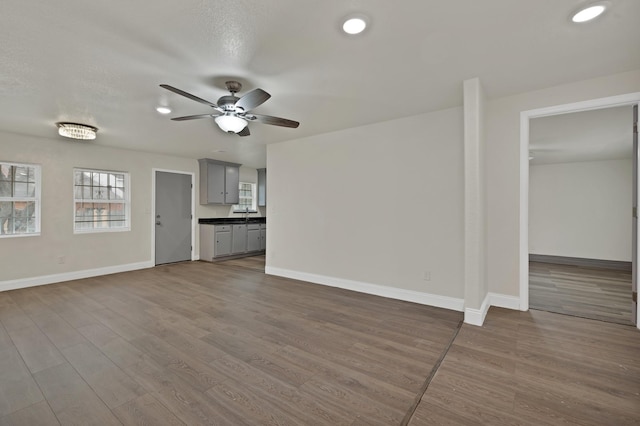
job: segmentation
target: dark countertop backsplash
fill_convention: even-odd
[[[232,224],[241,224],[248,223],[252,224],[259,223],[266,223],[266,217],[249,217],[248,220],[244,218],[199,218],[198,221],[199,224],[211,225]]]

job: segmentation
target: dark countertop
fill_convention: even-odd
[[[245,218],[230,218],[199,218],[198,221],[199,224],[212,225],[237,224],[242,224],[247,223],[251,224],[262,223],[266,223],[266,217],[249,217],[247,221]]]

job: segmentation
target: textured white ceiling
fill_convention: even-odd
[[[544,164],[591,161],[632,158],[633,138],[633,112],[631,106],[618,107],[572,113],[533,119],[530,122],[530,152],[534,157],[529,164]]]
[[[0,5],[0,131],[55,138],[55,121],[73,121],[96,125],[100,130],[96,144],[189,157],[213,157],[257,167],[265,164],[265,144],[461,105],[461,84],[464,79],[480,77],[490,98],[640,68],[639,29],[640,0],[611,0],[613,8],[592,24],[571,25],[568,14],[584,1],[453,0],[449,1],[413,0],[201,0],[109,1],[63,0],[49,1],[1,0]],[[155,112],[156,104],[169,103],[175,116],[212,112],[210,108],[158,88],[163,82],[214,102],[225,93],[224,82],[231,77],[244,83],[243,93],[259,86],[273,97],[254,111],[301,121],[299,129],[280,128],[257,123],[250,124],[252,135],[244,138],[222,133],[209,119],[175,123]],[[368,15],[372,24],[365,33],[351,38],[340,31],[341,18],[356,11]]]

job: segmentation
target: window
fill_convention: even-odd
[[[233,206],[233,211],[238,213],[243,212],[257,212],[256,199],[256,184],[252,183],[240,182],[239,185],[239,204]]]
[[[41,169],[39,165],[34,165],[0,162],[0,237],[38,235],[40,231],[40,184]]]
[[[74,232],[92,232],[125,231],[130,230],[130,205],[129,174],[124,172],[100,171],[96,170],[74,169]]]

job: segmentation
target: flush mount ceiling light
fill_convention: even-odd
[[[244,119],[232,113],[227,112],[222,115],[216,116],[214,120],[217,124],[223,131],[233,133],[238,133],[244,129],[247,126],[248,122]]]
[[[58,132],[61,136],[73,139],[80,140],[92,140],[96,139],[97,128],[92,126],[82,124],[66,122],[58,122],[56,124],[58,128]]]
[[[594,19],[603,14],[609,5],[609,2],[598,2],[587,6],[582,8],[574,13],[571,19],[573,23],[582,23],[590,21]]]
[[[161,114],[167,114],[171,113],[172,110],[169,107],[165,106],[158,106],[156,109],[157,112]]]
[[[366,29],[367,25],[367,19],[363,16],[359,15],[357,16],[350,16],[345,19],[343,23],[342,28],[344,32],[350,35],[355,35],[361,33]]]

